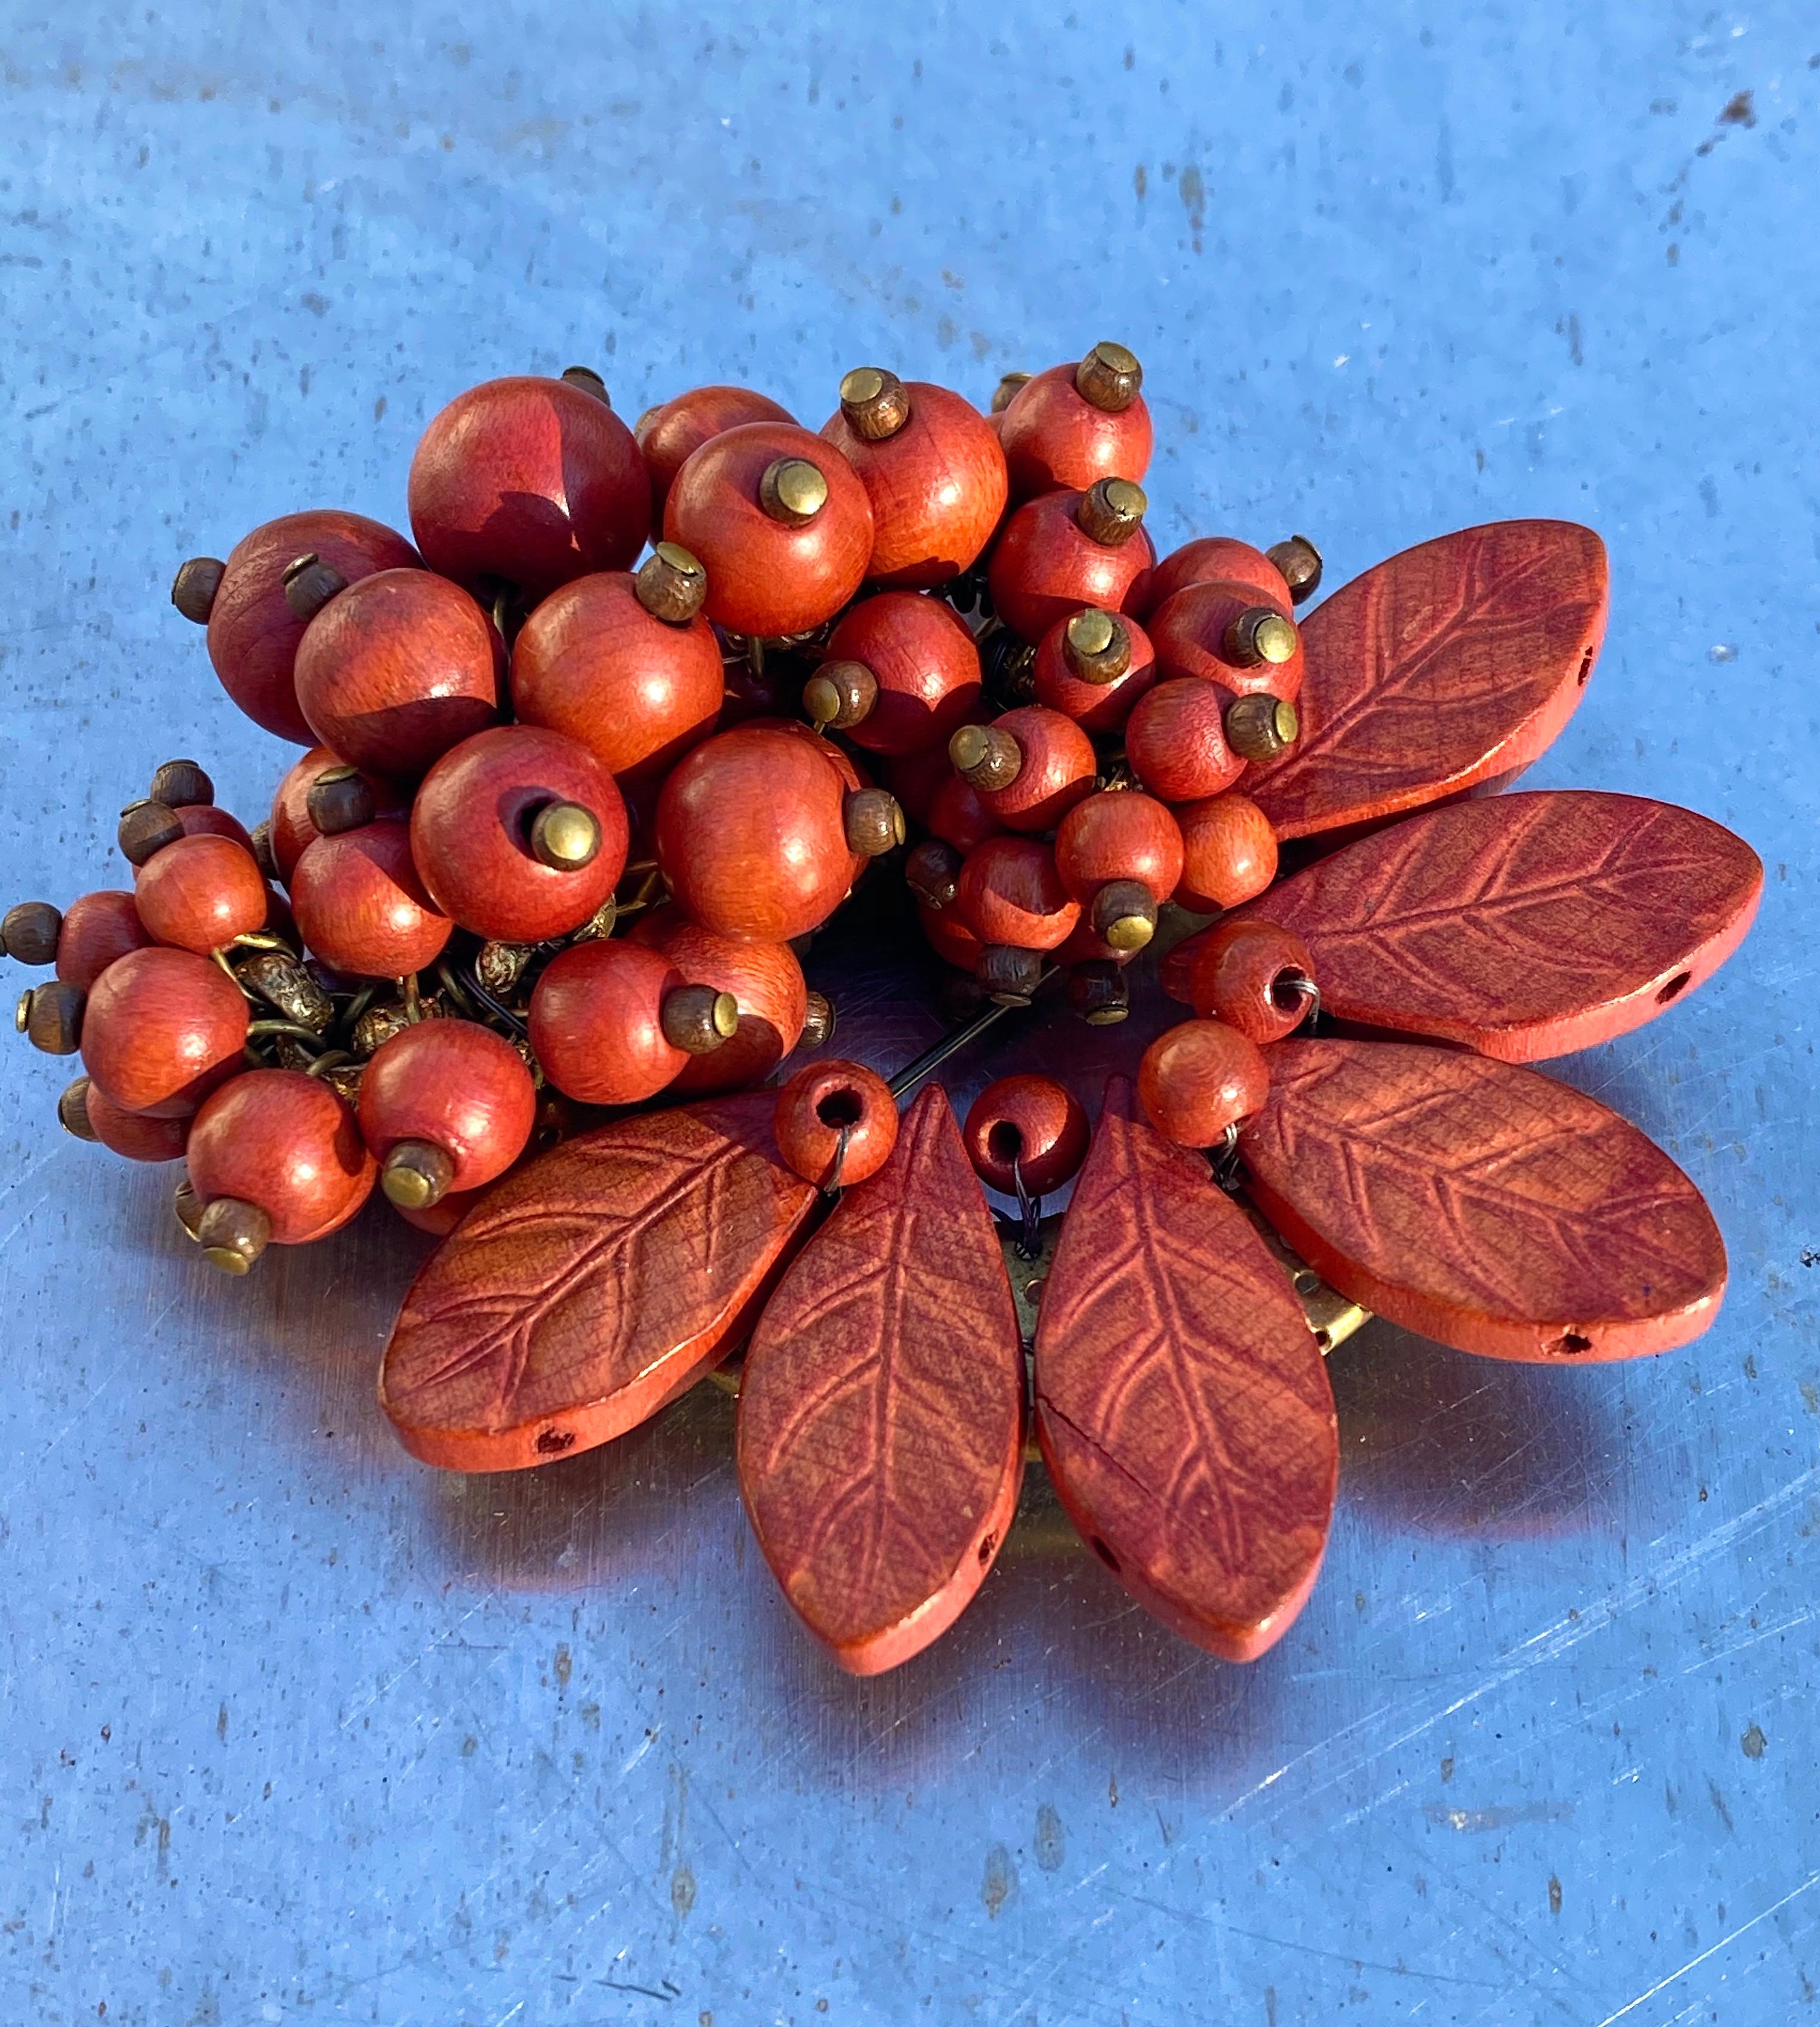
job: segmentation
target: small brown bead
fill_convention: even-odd
[[[958,773],[975,790],[988,790],[1007,787],[1017,780],[1023,766],[1023,752],[1014,734],[998,726],[964,726],[956,731],[949,742],[949,755]]]
[[[186,834],[183,823],[174,810],[164,804],[147,799],[128,805],[122,810],[116,834],[120,850],[132,865],[142,866],[158,851]]]
[[[844,729],[867,718],[877,703],[879,688],[876,677],[864,664],[854,660],[838,660],[825,663],[804,685],[801,697],[804,714],[811,723],[825,729]]]
[[[600,851],[603,840],[601,826],[593,813],[578,803],[558,800],[545,805],[537,813],[531,825],[530,843],[532,854],[542,865],[562,871],[578,870],[591,863]]]
[[[264,1251],[271,1235],[271,1219],[262,1208],[237,1198],[223,1197],[208,1203],[196,1226],[195,1235],[209,1265],[235,1276],[245,1274]]]
[[[899,432],[910,419],[912,408],[908,391],[899,377],[888,369],[864,366],[848,372],[840,382],[839,397],[842,416],[855,434],[868,442],[884,441]]]
[[[786,456],[777,459],[765,469],[760,480],[759,501],[765,513],[773,519],[788,526],[803,526],[814,520],[828,501],[828,483],[822,471],[807,459]]]
[[[1224,722],[1227,742],[1232,751],[1249,761],[1264,761],[1276,757],[1295,740],[1299,733],[1299,716],[1294,704],[1260,691],[1237,698],[1227,710]]]
[[[270,820],[264,820],[256,825],[250,834],[250,844],[253,855],[263,876],[270,882],[279,880],[280,875],[271,847]]]
[[[984,946],[976,966],[976,975],[993,1003],[1010,1006],[1027,1006],[1043,976],[1043,957],[1037,951],[1008,945],[992,944]]]
[[[36,1048],[47,1054],[65,1055],[74,1054],[79,1047],[86,995],[78,988],[64,980],[53,980],[22,995],[16,1017],[16,1025]]]
[[[386,1155],[380,1172],[380,1187],[389,1200],[402,1209],[418,1210],[430,1209],[447,1194],[454,1179],[456,1163],[446,1149],[423,1139],[405,1139],[396,1143]]]
[[[1129,629],[1117,615],[1091,607],[1075,615],[1066,624],[1063,636],[1063,657],[1070,672],[1080,680],[1098,685],[1110,685],[1124,675],[1131,666],[1132,644]]]
[[[60,911],[50,903],[34,901],[15,904],[0,920],[0,952],[19,962],[33,966],[47,965],[55,962],[63,918]]]
[[[1129,408],[1137,397],[1143,383],[1143,369],[1135,356],[1123,345],[1109,341],[1096,344],[1076,368],[1074,385],[1084,400],[1102,412],[1117,414]]]
[[[377,812],[371,785],[356,768],[345,765],[329,768],[317,776],[309,789],[305,805],[311,823],[321,835],[330,836],[363,827],[374,821]]]
[[[739,1003],[734,995],[705,984],[691,984],[673,989],[663,1000],[660,1020],[664,1038],[674,1047],[694,1056],[707,1055],[720,1047],[738,1032]]]
[[[1222,644],[1227,657],[1236,667],[1250,667],[1263,663],[1280,666],[1293,659],[1299,644],[1299,637],[1294,622],[1267,605],[1249,607],[1235,616],[1224,630]]]
[[[285,603],[293,617],[307,623],[334,597],[346,586],[348,580],[335,568],[312,552],[295,559],[283,571],[282,585]]]
[[[963,861],[962,854],[944,840],[932,836],[921,840],[907,855],[904,867],[906,882],[924,906],[939,910],[949,906],[955,898],[958,876]]]
[[[177,1221],[186,1236],[193,1242],[197,1241],[199,1226],[205,1207],[193,1185],[186,1179],[179,1183],[173,1193],[172,1206]]]
[[[1298,605],[1314,593],[1320,582],[1323,565],[1320,553],[1306,537],[1297,535],[1272,546],[1265,552],[1268,560],[1279,570],[1290,589],[1293,601]]]
[[[78,1077],[61,1094],[57,1103],[57,1118],[61,1127],[76,1139],[97,1144],[100,1139],[89,1118],[87,1107],[90,1081],[87,1076]]]
[[[850,850],[864,858],[877,858],[903,844],[906,835],[904,814],[896,799],[886,790],[873,788],[848,792],[843,805],[846,840]]]
[[[1002,414],[1023,386],[1031,379],[1032,375],[1025,371],[1013,371],[1002,375],[990,401],[990,412],[995,415]]]
[[[807,1009],[799,1038],[801,1043],[812,1047],[824,1046],[833,1039],[838,1022],[835,1005],[824,994],[811,990],[807,993]]]
[[[1076,511],[1076,524],[1091,539],[1107,546],[1120,546],[1129,540],[1142,526],[1148,502],[1143,488],[1128,478],[1101,478],[1084,493]]]
[[[174,809],[198,805],[212,805],[216,800],[214,785],[207,773],[193,759],[183,759],[163,762],[154,773],[149,790],[150,799]]]
[[[707,574],[700,561],[679,544],[660,541],[634,576],[634,593],[644,609],[665,624],[685,627],[700,612],[707,595]]]
[[[1140,881],[1114,879],[1101,886],[1093,901],[1090,916],[1094,933],[1112,948],[1125,953],[1144,949],[1154,935],[1158,912],[1156,898]]]
[[[208,624],[214,600],[225,574],[225,563],[215,557],[200,556],[187,559],[179,567],[172,585],[171,602],[183,617],[198,625]]]
[[[1070,1010],[1091,1025],[1114,1025],[1128,1018],[1130,1011],[1128,984],[1119,966],[1101,959],[1076,964],[1069,973],[1065,991]]]
[[[610,408],[611,401],[607,389],[601,376],[592,368],[580,365],[571,365],[563,370],[560,376],[563,381],[589,394]]]

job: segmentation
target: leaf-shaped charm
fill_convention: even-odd
[[[1250,1194],[1287,1242],[1332,1285],[1381,1316],[1458,1349],[1515,1360],[1614,1359],[1665,1350],[1699,1335],[1717,1315],[1726,1277],[1723,1243],[1700,1191],[1671,1160],[1635,1128],[1590,1098],[1532,1071],[1475,1054],[1414,1044],[1326,1040],[1282,1043],[1269,1050],[1272,1088],[1266,1106],[1241,1132]]]
[[[755,1093],[626,1118],[564,1143],[494,1187],[426,1264],[408,1295],[384,1356],[379,1400],[408,1450],[429,1464],[473,1471],[538,1465],[611,1440],[655,1413],[735,1344],[816,1202],[816,1191],[781,1162],[771,1136],[775,1093]]]
[[[1168,1144],[1135,1115],[1129,1084],[1115,1079],[1073,1196],[1042,1301],[1035,1361],[1038,1440],[1059,1497],[1081,1533],[1139,1602],[1193,1643],[1231,1660],[1253,1660],[1280,1637],[1312,1589],[1324,1549],[1337,1482],[1338,1447],[1334,1401],[1321,1357],[1287,1279],[1241,1211],[1216,1187],[1205,1160]]]
[[[1012,1521],[1021,1477],[1024,1361],[996,1231],[942,1089],[932,1084],[908,1109],[892,1158],[875,1176],[850,1190],[786,1275],[756,1328],[744,1362],[737,1426],[737,1464],[742,1492],[762,1553],[791,1605],[844,1670],[872,1675],[906,1660],[945,1632],[979,1588]]]
[[[1641,799],[1589,791],[1544,791],[1468,802],[1423,813],[1355,842],[1286,881],[1241,912],[1290,929],[1309,947],[1325,1011],[1365,1026],[1453,1041],[1509,1061],[1531,1061],[1588,1047],[1640,1026],[1709,976],[1738,946],[1756,912],[1763,872],[1755,853],[1731,832],[1693,811]]]
[[[1606,552],[1597,534],[1573,523],[1539,520],[1493,523],[1433,540],[1390,558],[1349,583],[1300,623],[1306,673],[1298,700],[1301,734],[1280,759],[1253,771],[1243,784],[1284,840],[1364,824],[1460,792],[1529,765],[1554,740],[1577,703],[1604,636],[1608,604]]]

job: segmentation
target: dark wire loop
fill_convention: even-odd
[[[1216,1181],[1221,1189],[1229,1194],[1237,1191],[1242,1180],[1239,1149],[1239,1133],[1237,1124],[1230,1124],[1225,1129],[1220,1141],[1207,1152]]]
[[[844,1123],[840,1127],[836,1149],[827,1182],[823,1186],[823,1194],[831,1199],[840,1195],[843,1172],[853,1128],[851,1123]]]
[[[1022,1176],[1020,1157],[1013,1155],[1012,1169],[1014,1192],[1019,1209],[1021,1223],[1016,1249],[1020,1257],[1028,1260],[1036,1258],[1040,1250],[1041,1198],[1031,1195]]]
[[[1280,974],[1276,982],[1301,997],[1304,1002],[1304,1012],[1298,1026],[1300,1030],[1312,1034],[1318,1025],[1321,1007],[1321,997],[1318,984],[1313,978],[1298,969]]]

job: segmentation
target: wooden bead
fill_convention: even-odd
[[[1219,685],[1195,679],[1181,679],[1157,684],[1135,705],[1126,726],[1126,758],[1135,775],[1153,795],[1171,803],[1203,799],[1229,788],[1242,774],[1246,762],[1231,751],[1225,736],[1225,711],[1231,698]]]
[[[737,1026],[733,1036],[711,1052],[691,1057],[668,1087],[677,1098],[701,1097],[739,1089],[762,1081],[794,1050],[805,1033],[810,999],[798,958],[785,943],[724,935],[686,921],[672,910],[660,910],[670,921],[640,925],[635,938],[663,952],[689,984],[732,995],[737,1008]]]
[[[134,898],[140,924],[154,940],[205,954],[264,927],[269,907],[266,884],[250,853],[226,837],[200,834],[179,838],[155,855],[139,872]]]
[[[64,914],[56,947],[57,976],[87,993],[109,966],[131,951],[147,947],[155,940],[140,921],[133,894],[105,889],[79,897]]]
[[[981,1180],[1002,1194],[1014,1195],[1020,1177],[1027,1194],[1039,1198],[1060,1187],[1075,1176],[1087,1152],[1090,1135],[1087,1115],[1079,1100],[1064,1085],[1049,1077],[1024,1073],[999,1079],[989,1084],[969,1108],[962,1133],[969,1161]]]
[[[144,798],[123,808],[116,829],[116,842],[124,856],[135,867],[145,865],[157,852],[186,834],[179,814],[165,806]]]
[[[253,849],[251,833],[230,812],[213,804],[197,803],[183,805],[174,810],[183,836],[209,836],[227,839],[252,855]]]
[[[303,851],[321,833],[310,813],[310,797],[324,776],[344,768],[346,764],[327,747],[316,746],[299,759],[285,775],[274,796],[267,831],[268,844],[278,877],[288,884]],[[362,774],[359,779],[374,813],[367,820],[408,814],[411,799],[408,790],[383,777]],[[334,798],[337,805],[345,807],[353,800],[350,792],[341,792]]]
[[[963,727],[950,742],[950,752],[960,774],[975,788],[990,814],[1007,829],[1028,833],[1054,829],[1072,807],[1093,792],[1098,763],[1091,739],[1072,718],[1041,705],[1029,705],[1006,712],[989,727]]]
[[[1014,511],[993,547],[988,584],[995,611],[1006,626],[1027,643],[1038,643],[1050,627],[1086,606],[1121,612],[1138,597],[1154,559],[1150,537],[1141,526],[1143,495],[1134,485],[1135,516],[1113,541],[1097,539],[1081,522],[1090,496],[1078,491],[1046,493]]]
[[[661,775],[713,730],[725,693],[720,648],[710,624],[698,614],[678,625],[652,615],[640,594],[638,580],[626,573],[600,573],[575,579],[539,604],[520,630],[512,648],[511,689],[519,719],[565,734],[585,747],[615,777]]]
[[[1013,498],[1021,500],[1060,489],[1084,490],[1098,479],[1113,476],[1141,481],[1150,463],[1153,437],[1151,416],[1139,391],[1143,374],[1135,357],[1121,345],[1098,345],[1081,364],[1058,365],[1034,375],[1017,390],[1003,412],[1000,430]]]
[[[777,402],[750,389],[726,385],[710,385],[685,392],[644,412],[633,428],[649,474],[652,530],[660,536],[668,493],[687,458],[703,444],[729,429],[747,424],[770,423],[796,426],[796,419]]]
[[[671,892],[688,917],[721,932],[785,942],[821,925],[846,897],[862,862],[847,844],[844,809],[848,789],[833,755],[806,729],[754,725],[717,734],[686,756],[666,780],[658,805],[655,855]]]
[[[1150,1045],[1140,1062],[1137,1088],[1145,1115],[1164,1138],[1189,1148],[1210,1148],[1223,1139],[1228,1130],[1258,1112],[1270,1087],[1268,1067],[1255,1043],[1222,1021],[1196,1018],[1168,1029]]]
[[[83,1114],[92,1139],[126,1159],[150,1163],[164,1162],[180,1158],[184,1154],[191,1124],[189,1119],[158,1117],[127,1110],[90,1080],[83,1079]]]
[[[234,980],[209,959],[185,951],[154,947],[129,951],[109,965],[88,995],[83,1023],[83,1061],[92,1080],[125,1109],[166,1117],[186,1117],[216,1085],[239,1067],[249,1021],[247,1002]]]
[[[212,805],[215,800],[214,785],[207,773],[193,759],[180,759],[161,763],[154,773],[148,792],[150,798],[174,809],[195,805]]]
[[[578,943],[559,954],[545,969],[532,996],[529,1039],[548,1080],[570,1098],[586,1104],[620,1105],[638,1102],[666,1088],[688,1060],[688,1052],[670,1040],[663,1022],[666,1002],[688,983],[666,954],[622,940]]]
[[[984,948],[980,940],[962,918],[958,906],[937,911],[920,904],[917,910],[919,925],[932,950],[946,962],[968,973],[974,971]]]
[[[628,855],[629,827],[624,800],[612,777],[589,750],[561,733],[530,726],[513,726],[480,732],[442,757],[423,780],[412,808],[411,848],[425,886],[441,910],[474,935],[530,943],[564,936],[586,922],[615,891]],[[563,836],[549,836],[550,814],[560,809],[565,819]]]
[[[504,580],[533,604],[556,587],[591,571],[625,570],[643,548],[649,525],[650,487],[644,460],[630,432],[604,401],[570,383],[532,376],[513,376],[486,382],[462,393],[432,420],[414,453],[408,487],[412,532],[432,569],[475,589],[485,579]]]
[[[360,1080],[357,1118],[367,1147],[382,1166],[382,1185],[389,1198],[408,1208],[424,1209],[449,1192],[476,1190],[503,1174],[524,1150],[535,1119],[536,1095],[530,1073],[519,1053],[505,1039],[473,1022],[441,1018],[407,1027],[381,1045],[368,1062]],[[449,1165],[444,1176],[433,1163],[389,1160],[397,1146],[412,1142],[437,1150]]]
[[[1084,905],[1092,903],[1099,890],[1109,882],[1128,881],[1141,884],[1158,903],[1171,898],[1181,876],[1183,854],[1181,833],[1174,817],[1163,804],[1133,790],[1093,794],[1069,810],[1058,829],[1054,848],[1057,868],[1067,892]]]
[[[1054,949],[1064,941],[1080,918],[1080,904],[1069,896],[1057,869],[1054,853],[1049,845],[1032,837],[1002,836],[988,840],[967,856],[958,879],[956,906],[962,919],[983,943],[1009,945],[1036,952]]]
[[[178,569],[171,589],[171,603],[184,617],[197,625],[206,625],[226,570],[222,560],[205,556],[187,559]]]
[[[1121,730],[1135,701],[1157,680],[1154,654],[1148,635],[1134,620],[1090,607],[1054,622],[1038,644],[1031,671],[1035,702],[1068,715],[1091,735],[1113,735]]]
[[[62,980],[54,980],[23,992],[17,1005],[16,1025],[36,1050],[57,1056],[75,1054],[79,1046],[83,1025],[86,995],[78,988]]]
[[[1264,892],[1276,877],[1279,854],[1275,833],[1261,810],[1247,796],[1231,792],[1176,806],[1174,812],[1183,842],[1183,870],[1176,897],[1183,906],[1198,914],[1235,907]]]
[[[1197,537],[1160,559],[1145,587],[1143,610],[1137,615],[1146,621],[1174,593],[1193,584],[1221,581],[1245,587],[1255,595],[1255,601],[1287,613],[1293,610],[1293,593],[1283,575],[1269,556],[1247,544],[1230,537]]]
[[[665,508],[665,535],[701,559],[708,575],[707,612],[716,624],[743,635],[773,638],[812,630],[840,610],[858,589],[870,558],[873,531],[871,508],[863,485],[837,450],[808,431],[779,423],[747,424],[722,433],[694,452],[677,476]],[[779,467],[806,467],[820,478],[793,507],[767,489],[766,479]],[[821,504],[807,508],[818,489]]]
[[[1002,834],[1005,828],[976,791],[954,772],[943,752],[947,775],[934,796],[928,816],[928,828],[937,837],[964,855],[988,837]]]
[[[940,837],[932,836],[920,842],[906,857],[905,881],[920,903],[936,910],[949,906],[956,898],[958,878],[965,855]]]
[[[427,570],[397,570],[375,573],[329,600],[311,623],[295,655],[295,681],[297,700],[316,738],[354,767],[394,777],[415,778],[453,746],[497,720],[503,652],[490,618],[461,587]]]
[[[979,655],[968,628],[947,604],[916,593],[890,590],[860,600],[844,615],[827,643],[829,662],[857,663],[872,677],[876,689],[870,706],[855,718],[832,720],[863,749],[884,756],[903,755],[942,744],[977,711],[982,696]]]
[[[210,1213],[219,1201],[255,1207],[268,1220],[267,1244],[308,1244],[346,1221],[371,1193],[377,1170],[351,1110],[323,1080],[296,1071],[261,1069],[235,1077],[205,1102],[190,1128],[186,1150],[189,1180],[205,1207],[198,1235],[208,1253],[212,1242]],[[238,1265],[227,1258],[210,1261],[229,1272],[244,1272],[252,1260],[242,1256]]]
[[[860,368],[842,381],[842,409],[825,424],[820,434],[844,454],[866,488],[873,515],[873,544],[866,577],[878,585],[902,589],[928,589],[956,578],[980,556],[1002,516],[1007,496],[1006,462],[997,432],[963,397],[930,382],[904,383],[876,368]]]
[[[1279,1040],[1300,1025],[1313,1003],[1314,962],[1302,940],[1271,921],[1248,918],[1220,923],[1212,929],[1198,949],[1189,977],[1189,1001],[1198,1017],[1222,1021],[1261,1046]]]
[[[59,1124],[73,1137],[88,1143],[97,1143],[98,1137],[87,1117],[87,1100],[91,1082],[85,1075],[75,1079],[59,1096],[57,1109]]]
[[[1250,586],[1217,581],[1191,583],[1152,608],[1147,623],[1160,678],[1198,678],[1217,682],[1237,696],[1259,692],[1293,703],[1302,685],[1305,663],[1298,633],[1286,599],[1279,606],[1261,602]]]
[[[51,903],[25,901],[11,906],[0,921],[0,952],[17,962],[34,966],[54,963],[57,954],[63,918]]]
[[[899,1121],[896,1104],[886,1084],[876,1073],[857,1063],[837,1059],[805,1066],[789,1080],[778,1093],[773,1129],[777,1146],[786,1163],[804,1180],[823,1189],[844,1188],[865,1181],[883,1168],[897,1141]]]
[[[1225,726],[1227,743],[1233,752],[1248,762],[1261,763],[1275,759],[1294,743],[1300,731],[1299,715],[1294,703],[1267,693],[1254,692],[1236,697],[1227,709]]]
[[[421,567],[422,559],[402,535],[364,516],[323,509],[285,516],[253,530],[231,551],[208,612],[208,646],[211,662],[227,694],[253,721],[279,737],[308,745],[312,737],[296,696],[293,678],[294,657],[308,624],[293,611],[285,596],[285,573],[300,556],[313,552],[350,585],[378,571]]]
[[[402,977],[432,964],[448,943],[454,923],[437,907],[416,868],[408,825],[401,818],[386,818],[356,830],[317,839],[305,852],[293,873],[291,896],[299,931],[308,948],[332,969],[356,977]]]

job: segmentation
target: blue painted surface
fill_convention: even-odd
[[[113,814],[171,751],[202,756],[231,805],[257,816],[283,756],[227,710],[165,592],[174,561],[293,506],[338,502],[398,520],[409,450],[429,413],[474,378],[593,360],[625,413],[700,379],[748,378],[818,421],[842,367],[873,358],[971,391],[1116,334],[1140,350],[1160,429],[1152,491],[1160,532],[1311,533],[1337,582],[1395,548],[1475,519],[1558,513],[1600,527],[1615,570],[1610,644],[1582,710],[1535,776],[1679,799],[1742,829],[1770,867],[1760,925],[1723,976],[1648,1030],[1563,1066],[1667,1144],[1711,1194],[1733,1255],[1726,1312],[1694,1348],[1630,1368],[1541,1372],[1460,1358],[1375,1324],[1335,1358],[1345,1478],[1322,1585],[1283,1645],[1249,1671],[1221,1667],[1156,1630],[1074,1545],[1039,1488],[979,1602],[930,1655],[871,1685],[840,1679],[795,1634],[748,1539],[729,1466],[729,1410],[706,1390],[610,1450],[510,1481],[430,1475],[395,1448],[371,1401],[388,1310],[420,1251],[377,1210],[335,1243],[223,1285],[170,1231],[164,1177],[108,1164],[50,1122],[62,1067],[20,1050],[0,1070],[0,1239],[10,1340],[0,1368],[1,2018],[36,2022],[702,2023],[1301,2021],[1781,2023],[1820,2016],[1814,1697],[1820,1684],[1820,1208],[1812,1169],[1820,27],[1811,6],[1165,6],[1113,9],[751,9],[713,19],[570,7],[0,8],[0,824],[8,897],[118,881]]]

